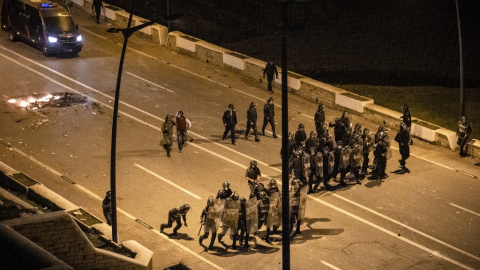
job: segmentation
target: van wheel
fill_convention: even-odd
[[[10,29],[9,34],[9,39],[13,42],[17,41],[17,38],[15,33],[13,29]]]
[[[51,55],[50,54],[46,45],[43,45],[42,48],[43,55],[47,57]]]

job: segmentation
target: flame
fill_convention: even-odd
[[[11,103],[16,103],[17,102],[16,99],[9,99],[8,102]]]

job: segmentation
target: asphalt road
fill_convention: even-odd
[[[182,56],[134,36],[130,40],[123,73],[117,145],[117,187],[120,241],[133,239],[154,251],[154,267],[159,270],[182,260],[193,269],[281,269],[282,256],[280,239],[278,235],[271,246],[260,239],[266,232],[262,227],[250,251],[225,250],[218,242],[214,250],[206,251],[198,243],[199,217],[209,195],[215,195],[224,181],[230,181],[232,190],[247,198],[249,189],[243,175],[251,159],[257,160],[266,185],[271,178],[281,179],[280,139],[273,139],[270,132],[258,142],[244,140],[241,129],[245,128],[246,111],[251,101],[259,103],[260,126],[263,104],[272,95],[276,106],[277,131],[281,131],[280,93],[268,94],[262,85],[243,79],[239,74]],[[459,159],[457,153],[415,139],[407,165],[412,172],[408,174],[394,174],[398,168],[399,150],[393,143],[393,156],[388,162],[387,171],[390,176],[385,182],[365,179],[362,185],[353,185],[331,192],[323,192],[309,196],[306,215],[301,234],[291,242],[291,269],[480,269],[480,206],[478,199],[480,170],[476,160],[468,158]],[[113,99],[122,40],[120,34],[106,34],[107,23],[95,24],[93,18],[73,8],[74,15],[84,39],[84,48],[79,57],[71,58],[44,57],[41,52],[21,42],[11,43],[4,31],[0,35],[1,112],[0,117],[0,160],[10,166],[29,175],[74,203],[102,218],[101,201],[110,184],[110,146]],[[161,134],[160,129],[166,114],[182,110],[193,124],[189,134],[194,140],[180,154],[175,146],[170,159],[159,145]],[[7,101],[12,98],[26,98],[33,95],[65,92],[89,96],[86,103],[66,107],[46,106],[37,111],[27,110]],[[300,122],[305,124],[307,132],[314,129],[313,118],[317,105],[290,95],[289,100],[289,130],[294,131]],[[158,233],[159,225],[166,222],[168,210],[188,202],[193,207],[187,215],[188,227],[182,227],[178,237]],[[235,105],[239,119],[237,146],[221,140],[223,129],[221,117],[229,102]],[[375,131],[379,125],[353,115],[353,122]],[[339,117],[341,112],[327,109],[327,121]],[[136,218],[155,229],[149,229],[139,223]],[[60,176],[66,177],[77,183],[73,185]]]

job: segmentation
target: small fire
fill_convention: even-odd
[[[8,100],[9,103],[16,104],[20,107],[25,108],[31,110],[37,110],[43,106],[45,104],[49,102],[53,99],[53,100],[57,100],[61,98],[61,95],[59,95],[47,94],[47,95],[39,97],[29,97],[24,99],[16,98],[12,98]]]

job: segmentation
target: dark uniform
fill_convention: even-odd
[[[361,173],[363,173],[365,176],[367,173],[368,166],[369,160],[369,153],[371,148],[370,144],[374,142],[368,142],[367,136],[369,135],[369,129],[367,128],[366,127],[363,131],[362,137],[363,141],[363,161]]]
[[[320,136],[322,133],[323,135],[323,126],[325,122],[325,118],[324,105],[320,104],[318,107],[318,109],[314,116],[314,120],[316,129],[316,133]]]
[[[413,144],[412,136],[411,135],[411,131],[412,119],[411,114],[409,110],[409,106],[408,105],[404,105],[403,108],[403,116],[401,117],[407,128],[408,134],[409,132],[410,142],[408,143]]]
[[[277,182],[275,179],[271,179],[267,189],[266,190],[268,196],[271,196],[273,193],[278,192],[280,191],[278,187]]]
[[[209,210],[210,207],[214,207],[215,203],[213,196],[210,196],[208,200],[207,201],[207,205],[202,212],[201,217],[200,215],[201,223],[206,225],[207,226],[206,222],[207,223],[208,222],[207,217]],[[211,228],[213,229],[211,238],[210,243],[208,247],[208,249],[212,249],[214,247],[214,243],[217,235],[216,228]],[[209,231],[206,231],[203,235],[199,237],[199,244],[202,245],[203,240],[208,238],[209,236]]]
[[[225,111],[222,118],[225,129],[224,133],[222,137],[222,140],[224,140],[230,131],[231,137],[231,141],[234,146],[235,144],[235,127],[237,123],[236,110],[235,112],[233,104],[228,105],[228,110]]]
[[[304,125],[303,124],[299,124],[298,129],[296,132],[294,137],[295,141],[295,147],[296,149],[303,144],[301,143],[304,142],[305,142],[307,138],[307,136],[304,129]]]
[[[222,189],[218,191],[216,198],[217,200],[218,198],[223,199],[230,198],[233,194],[232,190],[228,187],[230,186],[229,182],[225,181],[222,185]]]
[[[269,61],[266,65],[265,69],[264,70],[263,76],[265,79],[265,75],[267,75],[267,83],[268,81],[267,90],[272,93],[273,93],[273,89],[272,84],[274,74],[278,79],[278,72],[276,66],[273,62],[274,61]]]
[[[250,129],[253,129],[256,143],[257,142],[260,141],[258,137],[257,126],[257,114],[256,107],[257,103],[253,102],[250,105],[249,109],[247,111],[247,123],[245,135],[245,139],[248,139],[248,134],[249,136]]]
[[[175,236],[177,235],[177,231],[182,227],[181,219],[183,218],[184,224],[188,227],[187,223],[186,222],[186,215],[190,208],[189,204],[184,204],[184,205],[177,208],[174,208],[169,211],[168,216],[168,222],[165,224],[161,224],[160,228],[160,232],[163,233],[164,229],[167,228],[171,228],[174,221],[175,221],[177,225],[176,226],[173,230],[173,235]]]
[[[277,138],[277,136],[275,130],[275,126],[274,115],[275,117],[274,108],[273,99],[271,96],[267,101],[267,102],[264,106],[264,120],[262,128],[262,135],[265,136],[265,128],[269,122],[272,128],[273,138]]]
[[[108,225],[112,225],[111,212],[112,212],[111,203],[111,192],[107,190],[105,198],[103,199],[102,204],[103,213],[105,217],[106,221]]]
[[[471,129],[472,124],[468,122],[467,121],[465,116],[462,116],[458,124],[457,134],[458,138],[457,144],[460,146],[460,157],[466,156],[467,152],[465,146],[467,143],[470,135],[472,131],[472,127]]]
[[[387,152],[388,150],[386,145],[383,139],[379,139],[379,140],[374,150],[374,156],[376,160],[376,164],[374,173],[374,177],[383,181],[384,178],[388,177],[385,172],[387,163]]]
[[[246,199],[242,197],[243,198],[240,198],[241,205],[240,203],[239,217],[238,226],[238,230],[236,234],[233,237],[233,243],[232,248],[236,248],[236,242],[238,238],[241,249],[243,247],[248,248],[249,246],[248,241],[249,237],[249,233],[247,233],[247,229],[246,210]],[[238,232],[239,230],[240,232],[239,234]]]
[[[336,119],[328,125],[330,126],[328,127],[333,127],[334,129],[334,138],[337,143],[342,140],[346,132],[346,127],[343,122],[338,119]]]
[[[258,229],[260,229],[263,225],[267,226],[267,222],[269,213],[270,200],[266,192],[262,191],[259,195],[260,198],[257,205],[258,207]],[[268,226],[265,238],[266,242],[270,243],[271,242],[269,238],[270,233],[270,229]]]
[[[173,127],[175,124],[172,120],[170,114],[167,114],[165,121],[162,125],[161,129],[163,134],[163,146],[164,148],[167,152],[167,156],[170,157],[170,153],[173,139]]]
[[[251,193],[253,193],[258,180],[261,175],[261,173],[258,167],[257,166],[257,162],[254,160],[253,159],[250,163],[250,165],[246,170],[245,176],[248,182],[248,183]]]
[[[400,128],[395,138],[395,141],[399,143],[399,150],[402,158],[399,161],[401,166],[403,170],[408,171],[410,171],[405,167],[406,163],[406,158],[407,160],[410,155],[409,143],[410,141],[410,135],[408,131],[405,123],[401,123]]]
[[[293,170],[294,179],[299,179],[297,180],[301,181],[302,185],[306,185],[307,184],[305,174],[305,169],[303,159],[301,154],[300,151],[296,151],[295,157],[294,157],[290,167],[289,169],[289,173],[291,174]]]
[[[103,6],[102,1],[100,0],[93,0],[92,6],[92,10],[93,8],[95,12],[95,15],[97,23],[98,25],[100,22],[101,9]]]
[[[298,179],[294,179],[292,182],[293,194],[292,202],[291,204],[290,225],[290,237],[294,236],[293,230],[295,224],[296,229],[296,233],[301,233],[300,228],[301,222],[299,213],[300,211],[300,189],[302,185]]]

